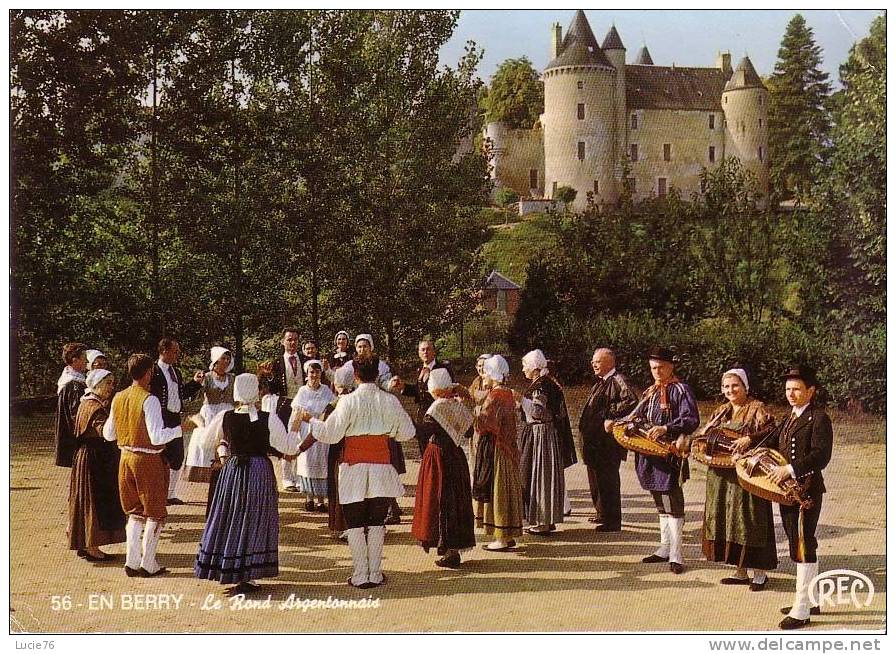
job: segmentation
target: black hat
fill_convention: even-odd
[[[671,349],[659,346],[655,346],[648,352],[648,358],[652,360],[657,360],[675,364],[675,357],[674,353]]]
[[[817,386],[817,377],[814,369],[807,365],[803,364],[799,364],[790,367],[786,373],[781,377],[785,380],[792,379],[800,379],[809,387]]]

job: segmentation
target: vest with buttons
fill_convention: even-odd
[[[150,393],[139,386],[131,386],[115,396],[112,403],[112,408],[115,418],[115,428],[119,447],[131,447],[154,450],[160,452],[165,448],[153,445],[146,428],[144,411],[143,406]]]

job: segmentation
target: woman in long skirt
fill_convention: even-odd
[[[296,454],[298,447],[298,435],[290,436],[275,414],[257,410],[258,394],[258,378],[251,374],[240,374],[234,382],[234,398],[239,407],[225,413],[222,420],[218,454],[225,461],[215,487],[194,567],[197,578],[215,580],[223,584],[237,584],[228,592],[247,593],[257,590],[257,579],[277,576],[279,571],[278,550],[279,525],[278,496],[273,468],[267,452],[272,448],[288,455]]]
[[[473,415],[455,396],[455,386],[447,369],[437,368],[430,373],[427,383],[428,390],[435,399],[428,409],[421,424],[417,426],[418,441],[427,443],[420,466],[416,494],[412,534],[426,551],[435,547],[442,558],[436,561],[436,566],[459,569],[461,562],[460,552],[475,547],[475,540],[469,467],[461,445],[472,435]]]
[[[541,350],[534,350],[523,357],[523,373],[532,382],[520,402],[526,418],[522,441],[522,465],[524,517],[532,526],[525,531],[533,535],[547,536],[557,524],[563,522],[565,489],[563,447],[558,426],[564,417],[560,415],[564,405],[556,396],[563,393],[548,374],[547,362]]]
[[[306,494],[306,511],[328,512],[324,500],[327,496],[328,485],[327,481],[329,445],[315,441],[310,435],[309,422],[300,422],[300,436],[310,441],[302,445],[296,465],[299,490]],[[305,362],[303,366],[307,381],[298,391],[292,403],[291,426],[297,417],[304,409],[315,418],[322,418],[327,408],[336,397],[328,386],[322,384],[322,366],[319,360],[313,359]]]
[[[515,546],[514,536],[522,535],[522,491],[520,475],[520,455],[517,442],[516,407],[512,390],[505,385],[509,372],[509,366],[503,356],[495,355],[485,361],[484,368],[489,379],[490,389],[479,416],[475,418],[474,425],[480,436],[474,475],[473,496],[476,501],[476,523],[495,539],[482,547],[489,551],[504,551]]]
[[[74,454],[70,486],[68,535],[69,549],[77,551],[79,556],[90,561],[103,561],[114,557],[98,549],[103,545],[125,542],[125,516],[121,508],[118,487],[119,451],[116,445],[105,440],[102,435],[103,426],[109,417],[109,405],[114,392],[114,376],[106,369],[95,369],[88,373],[86,379],[87,387],[79,405],[75,423],[75,432],[78,448]]]
[[[224,347],[211,347],[209,371],[203,378],[201,391],[203,396],[203,404],[197,417],[192,420],[196,426],[190,438],[186,461],[188,480],[194,482],[209,482],[212,470],[211,466],[215,457],[215,443],[208,437],[213,431],[210,427],[217,415],[234,408],[233,391],[234,375],[230,372],[234,365],[232,353]]]
[[[739,485],[735,470],[709,467],[706,476],[706,495],[703,530],[703,551],[707,560],[727,563],[736,567],[735,575],[721,579],[722,585],[749,585],[752,591],[764,590],[767,580],[766,571],[777,568],[777,552],[771,503],[747,492]],[[757,445],[763,434],[774,425],[774,420],[761,401],[748,397],[749,386],[747,372],[740,367],[724,372],[721,382],[722,393],[729,401],[715,410],[702,431],[714,426],[723,426],[743,434],[735,442],[735,451],[742,452]],[[747,573],[750,569],[753,573],[752,581]]]

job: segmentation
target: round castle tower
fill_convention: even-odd
[[[544,147],[545,195],[551,198],[557,187],[568,186],[578,191],[574,207],[581,210],[587,203],[587,194],[596,190],[595,201],[606,203],[616,200],[615,170],[618,125],[617,97],[619,92],[617,69],[598,44],[583,12],[578,10],[562,42],[560,24],[553,25],[552,52],[553,58],[543,73],[545,104],[543,117]],[[615,57],[619,57],[619,49],[613,51]],[[624,63],[624,48],[620,52]],[[622,84],[624,105],[624,78]]]
[[[734,156],[741,160],[744,168],[756,175],[760,192],[766,194],[768,189],[768,123],[767,119],[768,93],[749,58],[745,56],[740,62],[725,86],[722,96],[722,106],[726,123],[725,156]]]

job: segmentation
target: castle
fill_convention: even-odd
[[[714,68],[655,66],[645,44],[638,52],[633,63],[626,64],[626,49],[614,25],[599,46],[583,10],[578,10],[564,37],[560,24],[552,25],[552,59],[543,72],[544,112],[532,129],[511,129],[500,123],[488,123],[485,131],[493,146],[493,175],[497,186],[513,188],[521,197],[552,198],[558,187],[569,186],[577,191],[575,209],[585,208],[589,195],[597,205],[616,203],[627,177],[635,199],[666,195],[672,187],[679,189],[685,198],[701,191],[701,170],[715,166],[725,157],[735,156],[756,175],[763,193],[768,187],[768,161],[767,90],[747,56],[732,70],[730,53],[720,53]]]

